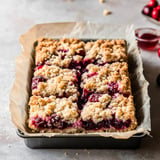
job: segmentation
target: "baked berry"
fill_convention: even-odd
[[[35,77],[33,77],[32,80],[32,89],[36,89],[38,85],[39,82],[45,82],[46,81],[43,77],[39,76]]]
[[[81,98],[84,102],[87,102],[88,98],[91,93],[91,92],[86,89],[83,89],[82,95]]]
[[[88,59],[84,59],[83,61],[83,65],[85,68],[88,64],[92,63],[92,60]]]
[[[158,4],[159,3],[155,0],[149,0],[148,5],[149,6],[153,8],[157,6]]]
[[[93,73],[87,75],[88,78],[92,77],[96,75],[98,75],[98,73],[97,72],[93,72]]]
[[[85,56],[85,51],[84,50],[80,50],[78,54],[82,56]]]
[[[115,93],[119,93],[119,86],[117,82],[112,82],[108,84],[108,91],[109,95],[113,96]]]
[[[40,65],[38,65],[34,70],[36,71],[40,69],[45,65],[42,64]]]
[[[144,6],[143,11],[142,9],[142,13],[148,16],[152,16],[151,15],[153,8],[149,6]]]
[[[99,97],[103,96],[100,94],[93,94],[89,96],[88,101],[91,102],[98,102],[99,101]]]

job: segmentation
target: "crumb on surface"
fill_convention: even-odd
[[[104,3],[106,1],[104,0],[99,0],[99,3]]]
[[[103,15],[107,16],[108,15],[112,13],[112,12],[106,9],[103,11]]]

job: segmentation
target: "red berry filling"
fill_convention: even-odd
[[[32,90],[37,88],[39,82],[45,82],[47,80],[40,76],[36,76],[38,77],[33,77],[32,80]]]
[[[97,72],[93,72],[93,73],[87,75],[88,78],[92,77],[96,75],[98,75],[98,73]]]
[[[83,67],[85,67],[89,64],[93,62],[92,60],[88,59],[84,59],[83,62]]]
[[[83,103],[87,102],[88,98],[91,93],[91,92],[86,89],[83,89],[83,90],[82,94],[81,99]]]
[[[80,50],[78,54],[79,55],[83,56],[84,58],[85,54],[85,51],[84,50]]]
[[[108,84],[108,91],[109,95],[113,96],[115,93],[119,93],[119,86],[117,82],[112,82]]]
[[[80,62],[73,60],[72,60],[69,67],[70,69],[74,69],[81,70],[82,65],[81,62]]]
[[[99,102],[99,97],[103,96],[101,95],[103,94],[91,94],[88,99],[89,102]]]
[[[39,117],[37,117],[33,118],[32,122],[32,126],[33,125],[37,128],[47,128],[52,129],[56,128],[60,129],[64,129],[68,127],[72,126],[72,124],[68,124],[70,123],[64,121],[57,116],[53,114],[54,115],[52,115],[48,117],[45,118],[47,119],[43,119]]]
[[[120,120],[116,119],[115,119],[114,115],[113,118],[109,120],[104,120],[100,122],[99,121],[96,125],[92,120],[85,121],[81,120],[81,127],[86,129],[87,130],[95,130],[102,129],[107,128],[105,129],[113,127],[117,130],[124,129],[129,127],[131,123],[131,120],[129,119],[125,121]]]

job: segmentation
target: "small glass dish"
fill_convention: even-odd
[[[138,46],[142,49],[147,50],[156,50],[158,47],[159,42],[160,38],[160,31],[157,30],[152,28],[139,28],[135,30],[135,35],[138,42]]]

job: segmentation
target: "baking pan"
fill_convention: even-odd
[[[22,137],[27,147],[34,149],[43,148],[57,148],[61,149],[65,148],[76,149],[80,148],[83,149],[101,149],[105,148],[112,149],[134,149],[139,148],[141,141],[145,136],[145,134],[143,133],[137,134],[133,136],[128,139],[115,139],[111,137],[106,137],[91,135],[91,134],[87,136],[83,135],[78,135],[78,136],[73,134],[71,135],[65,135],[50,137],[46,137],[42,136],[38,137],[34,136],[30,137],[31,136],[26,136],[21,132],[18,129],[17,132],[18,136]]]
[[[17,130],[17,135],[22,138],[23,138],[25,143],[27,147],[34,149],[43,148],[69,148],[74,149],[79,148],[84,149],[88,148],[89,149],[98,149],[102,148],[117,149],[135,149],[139,147],[142,139],[144,138],[146,134],[142,133],[137,134],[127,139],[117,139],[110,137],[103,137],[99,135],[90,134],[86,135],[76,135],[72,134],[62,135],[58,135],[51,137],[39,136],[39,137],[32,135],[34,136],[27,136],[24,134],[19,130]],[[85,42],[98,40],[96,39],[80,39],[83,40]],[[34,45],[35,47],[36,45],[36,41]]]

